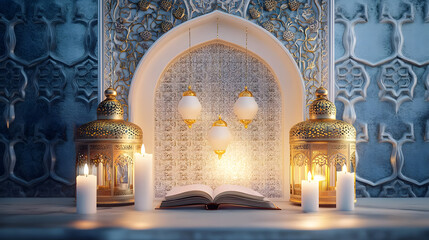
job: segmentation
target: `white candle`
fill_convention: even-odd
[[[355,175],[356,174],[347,172],[347,169],[345,165],[344,165],[341,172],[337,172],[336,195],[336,209],[342,211],[352,211],[354,208],[354,198],[355,192],[354,185],[355,179]]]
[[[147,211],[153,209],[153,195],[154,197],[153,188],[153,160],[152,154],[146,154],[145,151],[144,145],[142,145],[141,153],[134,153],[134,172],[135,170],[134,179],[134,185],[135,205],[135,209],[141,211]]]
[[[308,172],[308,180],[302,180],[301,187],[301,205],[303,212],[317,212],[319,208],[319,182],[317,181],[311,180],[312,176],[311,177],[311,172]]]
[[[96,213],[96,191],[97,187],[96,186],[97,180],[96,176],[92,175],[88,175],[89,170],[87,164],[85,164],[84,171],[84,175],[77,176],[76,183],[76,209],[77,213],[82,214],[91,214]]]

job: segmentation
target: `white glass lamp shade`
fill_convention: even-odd
[[[192,124],[196,122],[196,120],[200,115],[202,108],[201,104],[193,91],[190,90],[190,86],[189,86],[187,91],[184,93],[182,98],[179,102],[178,106],[178,110],[181,115],[181,116],[184,121],[188,126],[190,129],[192,126]]]
[[[245,90],[239,94],[239,97],[235,103],[233,108],[234,112],[242,124],[247,128],[248,126],[256,116],[258,109],[258,105],[255,100],[251,92],[247,90],[247,87],[245,87]]]
[[[219,120],[214,123],[208,134],[208,140],[212,148],[218,156],[220,160],[222,156],[225,153],[228,146],[232,139],[232,135],[230,131],[227,126],[226,122],[221,119],[219,116]]]

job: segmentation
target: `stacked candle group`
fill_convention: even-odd
[[[153,209],[153,167],[152,154],[146,154],[144,148],[143,144],[141,153],[134,153],[134,184],[135,206],[136,210],[145,211]],[[85,164],[84,169],[84,175],[77,176],[76,181],[76,211],[80,214],[91,214],[96,213],[97,197],[97,177],[89,174],[88,164]]]
[[[347,171],[347,167],[344,165],[341,172],[337,172],[336,193],[336,209],[342,211],[351,211],[354,209],[355,183],[355,174]],[[302,180],[301,185],[301,205],[303,212],[317,212],[319,208],[319,182],[317,178],[313,179],[312,178],[311,172],[308,172],[308,176],[307,180]]]

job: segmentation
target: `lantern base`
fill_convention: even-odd
[[[239,120],[241,124],[242,123],[247,130],[248,126],[252,121],[253,120],[245,119],[241,119]]]
[[[132,195],[124,195],[122,196],[97,196],[97,206],[102,206],[106,207],[111,206],[120,206],[133,205],[134,203],[134,196]]]
[[[192,126],[196,121],[196,119],[184,119],[183,121],[186,123],[189,128],[192,128]]]

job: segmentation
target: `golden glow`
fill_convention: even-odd
[[[145,155],[145,148],[144,144],[142,144],[141,151],[142,156],[144,153]]]
[[[232,184],[236,185],[249,186],[251,181],[252,169],[251,161],[250,154],[232,154],[235,152],[245,152],[247,146],[241,146],[238,144],[232,144],[228,150],[229,153],[223,155],[221,160],[215,159],[207,164],[207,168],[213,170],[212,175],[219,184],[219,185],[226,184]]]
[[[315,175],[314,178],[315,181],[322,181],[326,180],[326,177],[321,175]]]
[[[100,224],[97,222],[86,220],[78,220],[77,222],[71,223],[72,227],[79,229],[93,229],[99,227]]]
[[[87,164],[85,163],[84,170],[84,174],[86,177],[89,173],[89,169]]]
[[[347,168],[346,165],[343,165],[342,167],[342,171],[343,173],[347,172]]]

